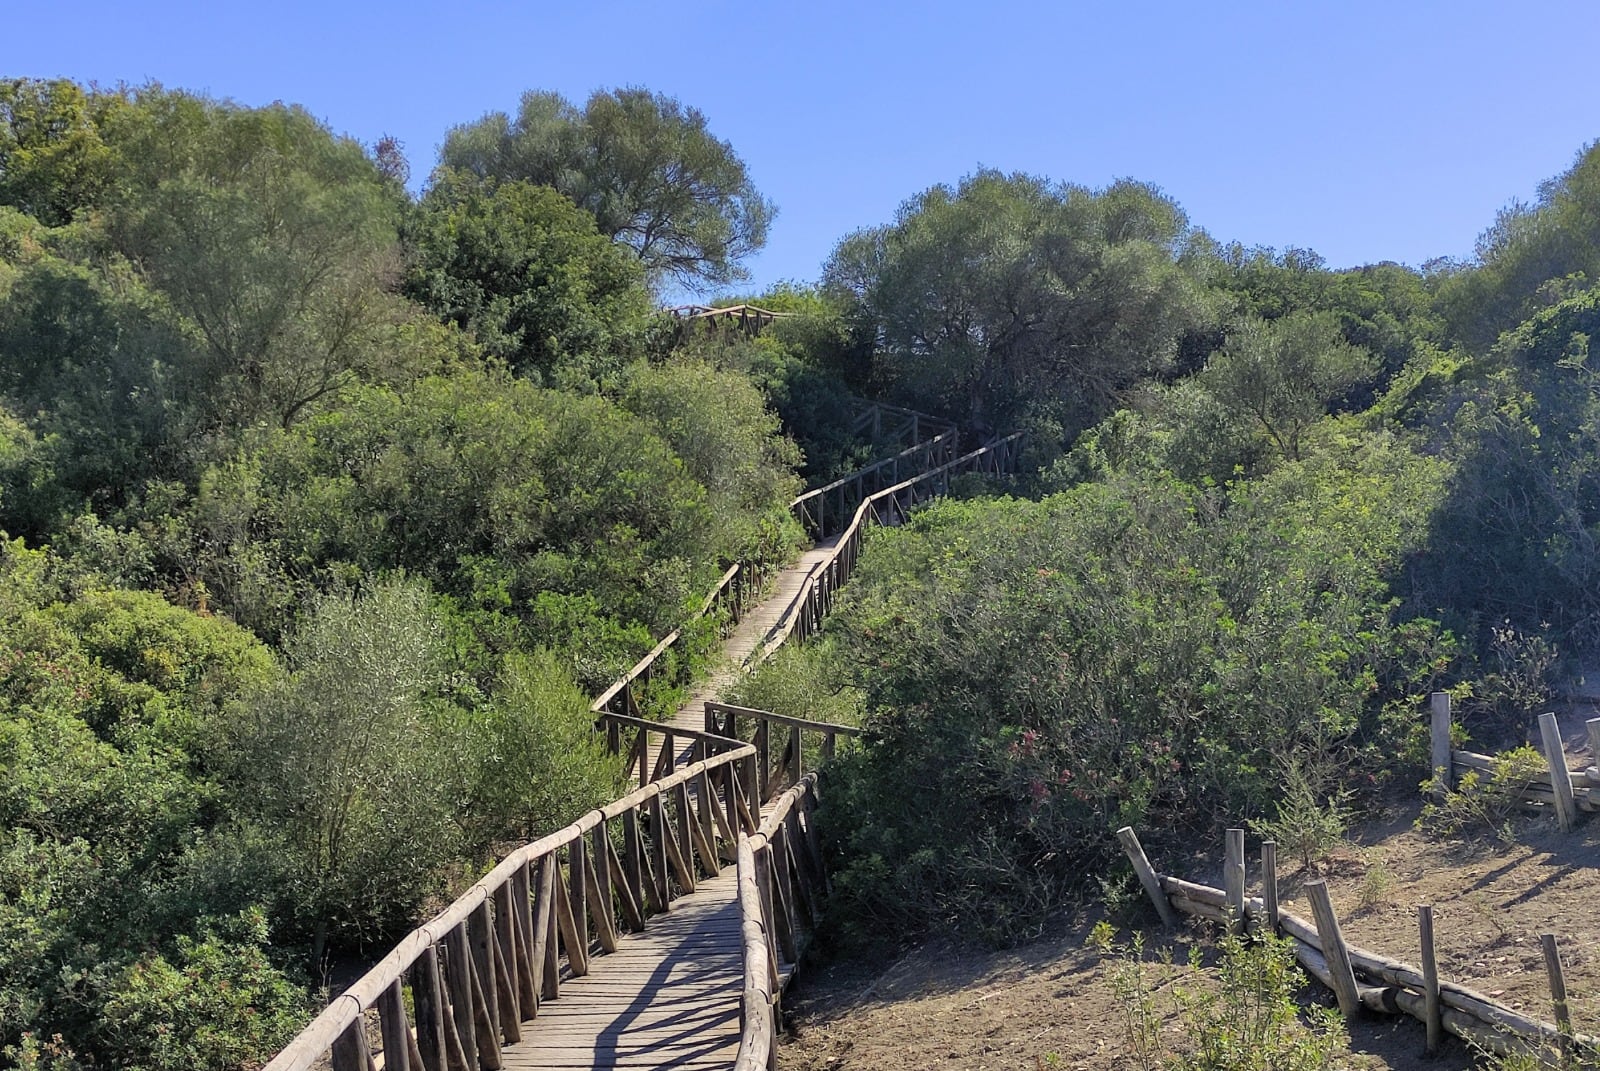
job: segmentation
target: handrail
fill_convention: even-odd
[[[592,702],[590,709],[597,717],[597,726],[607,712],[637,717],[640,709],[632,687],[637,682],[649,683],[657,661],[682,638],[683,630],[681,626],[661,639],[651,650],[614,682]],[[731,622],[737,624],[759,589],[766,571],[764,564],[740,562],[728,567],[717,584],[705,598],[692,620],[703,618],[722,605],[729,606]]]
[[[957,425],[952,421],[905,407],[882,402],[870,402],[851,424],[850,434],[859,434],[872,427],[874,440],[881,437],[881,416],[887,413],[910,419],[910,423],[898,430],[895,437],[907,430],[911,431],[913,440],[920,438],[921,425],[926,422],[930,427],[954,430]]]
[[[816,539],[827,538],[827,495],[834,495],[840,500],[833,516],[846,514],[846,488],[855,487],[858,501],[869,480],[888,468],[898,480],[901,463],[917,453],[923,456],[922,467],[927,468],[956,449],[957,433],[954,424],[915,411],[881,403],[872,403],[856,424],[871,423],[875,413],[889,412],[910,418],[913,437],[918,439],[920,423],[943,430],[931,440],[917,441],[891,458],[884,459],[822,487],[799,495],[788,505],[800,526]],[[601,723],[606,712],[635,716],[640,714],[634,684],[650,681],[656,662],[682,639],[683,626],[672,631],[593,701],[591,711]],[[741,561],[729,566],[692,618],[701,619],[720,605],[730,606],[732,623],[736,624],[764,579],[765,566]]]
[[[830,537],[828,520],[849,515],[852,502],[858,503],[867,495],[901,481],[901,463],[915,460],[915,471],[920,473],[948,462],[954,458],[959,438],[958,432],[952,428],[931,439],[917,442],[898,453],[823,486],[804,493],[789,504],[791,511],[804,529],[814,538],[820,540]],[[830,496],[838,500],[830,512]]]
[[[754,723],[752,743],[757,753],[755,766],[757,773],[755,798],[765,803],[781,786],[802,782],[806,769],[805,733],[821,736],[818,759],[825,764],[835,756],[837,737],[860,738],[866,734],[857,727],[782,715],[772,712],[709,701],[704,705],[706,731],[731,741],[744,742],[740,729],[741,722]],[[773,745],[774,726],[779,728],[782,742],[777,750]],[[772,761],[774,749],[778,751],[776,764]]]
[[[614,754],[627,754],[628,758],[621,773],[625,781],[636,771],[640,787],[674,772],[678,763],[679,740],[688,741],[691,745],[687,756],[690,763],[739,746],[742,742],[709,730],[701,731],[604,710],[595,723],[606,732],[608,749]],[[650,761],[650,734],[662,737],[655,762]],[[633,741],[625,750],[622,745],[623,731],[634,730]]]
[[[536,1015],[539,1002],[559,990],[561,953],[573,977],[589,972],[591,920],[601,953],[616,949],[619,908],[624,928],[643,930],[647,917],[665,910],[674,896],[693,891],[699,870],[715,875],[719,867],[714,841],[757,829],[749,805],[755,749],[739,744],[640,788],[545,837],[514,850],[447,908],[403,938],[394,949],[336,999],[265,1067],[265,1071],[303,1071],[331,1052],[335,1071],[372,1067],[363,1021],[366,1010],[378,1009],[386,1053],[406,1051],[408,1060],[385,1059],[386,1066],[475,1066],[477,1051],[498,1053],[500,1044],[521,1039],[521,1024]],[[410,973],[417,1021],[410,1023],[400,989]],[[607,823],[623,820],[623,852],[618,854]],[[422,1061],[422,1049],[438,1060]]]
[[[744,972],[741,1000],[743,1020],[735,1071],[766,1071],[773,1066],[777,1026],[775,1003],[782,986],[784,964],[795,965],[807,946],[804,922],[816,923],[816,896],[827,886],[811,812],[817,800],[816,774],[812,772],[778,798],[756,832],[738,837],[737,876]]]
[[[753,665],[765,659],[796,631],[803,640],[815,630],[831,607],[834,593],[852,575],[860,550],[863,530],[868,520],[883,523],[886,516],[895,521],[904,519],[911,507],[928,496],[919,497],[924,484],[934,484],[933,493],[947,492],[950,477],[968,471],[1004,472],[1014,466],[1023,431],[995,440],[967,454],[864,498],[825,559],[815,567],[763,645],[746,662]]]

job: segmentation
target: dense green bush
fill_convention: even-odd
[[[1452,648],[1428,621],[1397,622],[1386,584],[1413,549],[1442,487],[1443,467],[1393,441],[1345,442],[1222,497],[1162,477],[1121,476],[1032,502],[1005,499],[935,505],[900,530],[874,532],[861,568],[834,619],[838,656],[865,695],[873,742],[836,772],[831,836],[852,918],[865,928],[952,924],[997,938],[1025,934],[1060,893],[1106,859],[1108,831],[1124,824],[1173,830],[1275,813],[1280,763],[1306,751],[1330,751],[1365,788],[1410,741],[1413,720],[1397,713],[1449,663]]]

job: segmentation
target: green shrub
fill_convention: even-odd
[[[472,812],[475,840],[484,844],[506,839],[533,839],[558,829],[578,816],[614,799],[620,779],[620,759],[607,753],[604,736],[594,731],[589,698],[577,688],[556,654],[547,650],[508,657],[492,702],[472,716],[470,730],[476,739],[476,770]]]
[[[1476,770],[1469,770],[1460,777],[1451,791],[1426,803],[1416,823],[1418,828],[1435,836],[1477,835],[1491,833],[1505,843],[1514,842],[1515,834],[1511,818],[1522,810],[1523,794],[1549,770],[1543,755],[1531,747],[1523,746],[1493,755],[1492,768],[1487,776]],[[1432,791],[1434,784],[1431,779],[1421,785],[1424,792]]]
[[[171,959],[159,953],[144,957],[118,974],[103,1009],[98,1031],[104,1048],[126,1071],[187,1071],[202,1067],[225,1071],[255,1067],[294,1036],[312,1012],[302,990],[272,965],[266,953],[268,938],[265,916],[259,911],[249,911],[232,920],[216,920],[204,928],[198,938],[179,937]]]
[[[1202,946],[1192,945],[1186,969],[1175,967],[1167,954],[1153,962],[1147,959],[1139,935],[1128,944],[1116,942],[1114,929],[1104,921],[1096,926],[1090,941],[1109,963],[1109,983],[1124,1013],[1124,1041],[1133,1065],[1144,1071],[1321,1071],[1345,1048],[1349,1039],[1336,1013],[1325,1008],[1304,1015],[1293,997],[1304,981],[1295,959],[1293,940],[1270,935],[1223,935],[1217,939],[1215,967],[1207,966]],[[1176,1018],[1177,1030],[1164,1030],[1161,1023],[1169,1015]]]

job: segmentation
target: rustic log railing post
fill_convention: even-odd
[[[1576,809],[1571,777],[1566,761],[1563,743],[1555,714],[1547,712],[1538,716],[1542,748],[1550,776],[1559,826],[1562,831],[1571,831],[1576,819]]]
[[[1125,825],[1116,834],[1129,858],[1140,881],[1155,907],[1160,918],[1168,930],[1175,930],[1179,927],[1177,917],[1161,885],[1160,880],[1150,863],[1134,830]]]
[[[380,1029],[385,1061],[385,1071],[411,1071],[417,1043],[411,1032],[406,1016],[401,981],[397,978],[390,986],[386,987],[377,1002],[380,1020]],[[418,1058],[416,1071],[424,1071]]]
[[[469,1068],[479,1066],[480,1054],[477,1024],[478,1008],[474,992],[475,982],[464,924],[457,924],[446,935],[443,943],[445,954],[445,986],[449,1002],[449,1017],[453,1023],[464,1059]],[[499,1066],[497,1060],[490,1065]]]
[[[366,1037],[363,1022],[358,1019],[350,1024],[334,1041],[331,1053],[331,1061],[334,1071],[368,1071],[372,1064],[372,1058]]]
[[[1359,1016],[1361,1005],[1349,953],[1330,899],[1325,881],[1319,880],[1306,883],[1305,890],[1312,907],[1315,924],[1341,1013],[1349,1020]]]
[[[1431,721],[1430,734],[1432,767],[1434,784],[1433,794],[1440,799],[1453,788],[1453,771],[1451,751],[1451,698],[1448,692],[1432,692],[1430,703]]]
[[[770,743],[770,723],[764,719],[757,724],[754,743],[756,751],[757,779],[754,798],[763,804],[769,797]]]
[[[1552,1008],[1559,1036],[1563,1065],[1570,1065],[1573,1048],[1573,1033],[1564,972],[1555,936],[1552,932],[1539,935],[1551,994]]]
[[[1262,843],[1261,850],[1263,905],[1266,933],[1276,934],[1279,928],[1280,912],[1277,866],[1276,842],[1269,840]]]
[[[1224,886],[1226,898],[1226,911],[1229,916],[1228,926],[1232,932],[1241,932],[1245,921],[1244,909],[1245,895],[1244,831],[1240,828],[1226,829],[1224,876]]]
[[[1424,1016],[1426,1028],[1426,1052],[1430,1055],[1436,1053],[1442,1040],[1443,1030],[1438,969],[1435,949],[1432,905],[1418,905],[1419,935],[1423,980]]]

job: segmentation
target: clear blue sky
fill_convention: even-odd
[[[1600,101],[1594,83],[1600,7],[1590,2],[1371,2],[869,3],[801,2],[689,3],[309,3],[89,2],[12,4],[0,29],[0,76],[63,76],[102,83],[155,81],[244,103],[299,102],[339,131],[370,143],[386,133],[404,142],[416,179],[425,178],[447,129],[493,110],[513,110],[523,89],[553,89],[581,102],[592,89],[640,84],[702,109],[714,133],[731,142],[779,210],[766,251],[749,263],[757,287],[783,278],[814,280],[835,242],[850,230],[887,221],[908,195],[986,165],[1095,186],[1126,176],[1158,184],[1219,240],[1317,249],[1336,268],[1387,259],[1416,264],[1438,255],[1466,256],[1499,208],[1567,168],[1582,145],[1600,136]]]

